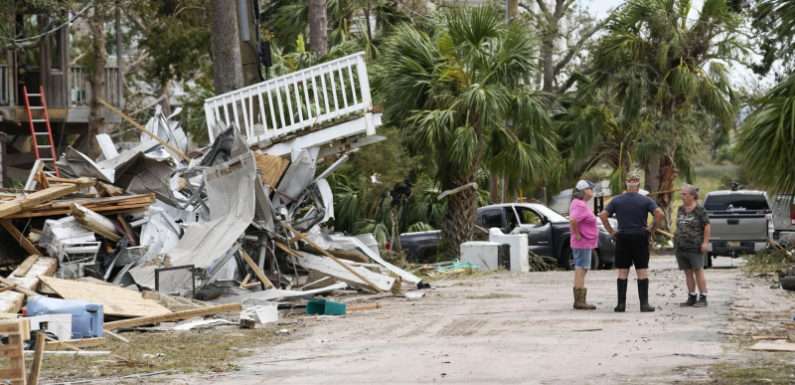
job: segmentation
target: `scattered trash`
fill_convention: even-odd
[[[313,299],[308,302],[306,309],[306,315],[345,315],[347,307],[346,304],[341,303],[323,299]]]

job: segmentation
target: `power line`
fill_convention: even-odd
[[[0,36],[0,40],[9,41],[13,45],[19,45],[37,40],[70,25],[71,24],[80,17],[91,8],[94,6],[93,2],[86,6],[63,23],[51,29],[36,35],[19,39],[11,38],[4,37]]]

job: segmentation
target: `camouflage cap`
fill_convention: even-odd
[[[629,171],[626,177],[626,179],[627,181],[632,180],[638,180],[638,182],[641,178],[641,174],[640,170],[635,169],[630,171]]]

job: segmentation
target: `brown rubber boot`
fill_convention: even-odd
[[[574,288],[574,295],[575,299],[574,308],[578,310],[595,310],[596,306],[586,303],[587,293],[587,288]]]

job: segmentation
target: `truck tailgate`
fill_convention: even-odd
[[[709,213],[711,228],[711,240],[740,241],[750,241],[755,240],[759,241],[768,239],[768,219],[766,215],[741,214],[715,214]]]

